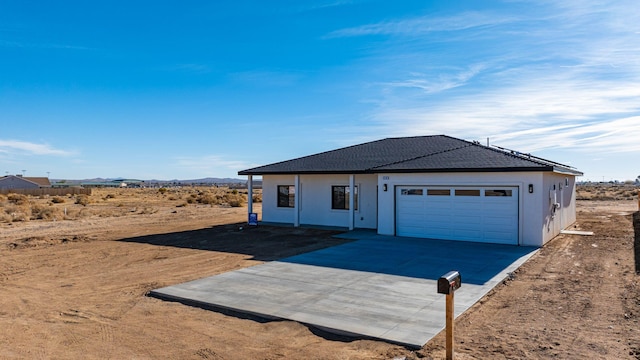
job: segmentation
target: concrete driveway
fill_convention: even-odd
[[[529,247],[382,236],[369,231],[354,231],[339,236],[359,240],[341,245],[152,291],[150,296],[210,308],[221,308],[263,317],[293,320],[329,331],[361,338],[374,338],[413,347],[421,347],[445,327],[445,296],[437,293],[436,282],[439,277],[450,270],[460,270],[463,285],[455,294],[455,316],[460,315],[533,255],[538,249]]]

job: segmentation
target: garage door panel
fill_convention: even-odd
[[[497,207],[493,206],[489,207],[483,207],[479,210],[484,214],[485,217],[500,217],[502,218],[511,217],[518,214],[513,214],[514,208],[513,204],[510,206],[505,206]]]
[[[400,236],[404,236],[511,244],[517,244],[519,231],[518,200],[518,187],[441,187],[425,186],[405,188],[422,195],[400,196],[402,189],[397,190],[396,205],[397,212],[396,221],[396,233]]]
[[[418,215],[413,214],[410,216],[404,216],[402,220],[398,222],[400,226],[415,227],[424,227],[423,222],[424,224],[423,217]]]
[[[450,228],[430,228],[428,234],[429,234],[428,238],[439,239],[448,238],[452,236],[452,233]],[[423,237],[425,236],[421,236],[419,237]]]
[[[503,244],[512,244],[511,233],[505,233],[489,232],[491,233],[486,233],[486,238],[490,240],[491,241],[484,241],[487,242]]]
[[[486,225],[493,226],[498,226],[502,228],[508,228],[512,229],[517,227],[517,217],[511,216],[484,216],[483,221]],[[511,225],[510,223],[515,223]]]
[[[419,236],[424,233],[424,229],[423,227],[419,227],[406,226],[404,229],[406,235],[403,236],[417,237],[421,237]]]
[[[482,218],[479,216],[459,216],[455,218],[455,226],[459,228],[467,229],[476,228],[481,224],[482,224]]]
[[[430,223],[445,222],[449,223],[452,220],[449,212],[447,211],[428,211],[424,213],[423,219],[426,221]]]
[[[460,228],[453,230],[453,237],[454,235],[457,239],[464,240],[471,240],[480,239],[482,235],[480,231],[476,230],[471,230],[459,229]]]
[[[483,204],[481,199],[480,198],[476,199],[471,199],[464,197],[465,198],[457,197],[456,196],[453,206],[456,208],[465,208],[470,207],[481,208]]]
[[[412,211],[416,211],[416,210],[420,211],[425,208],[425,204],[422,202],[416,202],[410,201],[412,202],[406,202],[401,205],[398,206],[398,211],[403,211],[407,212]]]

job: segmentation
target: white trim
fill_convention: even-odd
[[[353,230],[354,228],[354,200],[356,195],[355,192],[355,175],[351,174],[350,176],[349,174],[349,189],[350,193],[349,200],[349,230]]]
[[[253,181],[253,177],[252,175],[248,175],[248,184],[247,182],[248,190],[248,212],[250,215],[253,211],[253,195],[252,197],[253,191],[253,184],[252,179]]]
[[[295,194],[294,199],[294,227],[299,227],[300,225],[300,198],[301,194],[300,187],[300,176],[295,174],[294,179]]]

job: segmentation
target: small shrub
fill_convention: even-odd
[[[11,220],[8,220],[12,222],[23,221],[29,221],[31,214],[31,209],[29,206],[10,204],[4,208],[4,213],[8,215],[3,217]]]
[[[24,205],[28,203],[29,201],[28,196],[27,196],[23,194],[10,193],[7,197],[8,201],[16,205]]]
[[[93,212],[89,209],[91,208],[81,208],[80,210],[74,209],[69,209],[65,217],[64,216],[65,220],[74,220],[89,217],[93,215]]]
[[[8,223],[12,222],[12,216],[9,214],[2,212],[0,212],[0,223]]]
[[[256,203],[261,203],[262,201],[262,194],[253,194],[252,199],[253,202]]]
[[[89,196],[82,194],[81,195],[77,195],[75,200],[75,204],[77,204],[85,206],[89,204],[90,202]]]
[[[62,218],[62,211],[58,208],[53,207],[49,206],[33,206],[31,209],[31,220],[51,220],[58,219]]]
[[[208,204],[210,205],[219,204],[219,202],[218,198],[214,195],[210,193],[202,193],[197,199],[198,202],[202,204]]]
[[[56,196],[51,199],[51,202],[56,204],[61,203],[65,203],[65,199],[59,196]]]
[[[30,217],[30,216],[28,213],[24,212],[17,212],[11,214],[13,223],[14,222],[24,222],[29,221]]]
[[[233,190],[231,193],[227,193],[224,197],[225,202],[230,206],[233,207],[240,207],[244,205],[246,201],[244,195],[240,194],[237,193],[237,190],[234,194]]]
[[[111,194],[107,194],[104,199],[106,200],[107,199],[114,199],[116,196],[115,195],[110,193]]]
[[[161,187],[163,188],[159,188],[158,191],[161,194],[165,194],[168,190],[167,188]]]

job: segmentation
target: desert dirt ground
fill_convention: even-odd
[[[247,208],[185,201],[189,192],[170,194],[147,189],[141,197],[138,190],[98,190],[84,206],[70,201],[53,204],[72,217],[0,223],[0,359],[67,359],[71,358],[124,359],[444,359],[444,334],[440,334],[421,349],[414,350],[379,341],[351,339],[327,334],[292,321],[260,321],[164,301],[145,296],[150,290],[265,262],[343,242],[331,237],[335,232],[307,229],[244,226]],[[578,200],[578,220],[574,228],[595,232],[594,236],[560,235],[541,249],[539,253],[456,321],[456,359],[599,359],[640,359],[640,278],[633,249],[638,250],[640,226],[636,200]],[[48,198],[30,201],[50,202]]]

